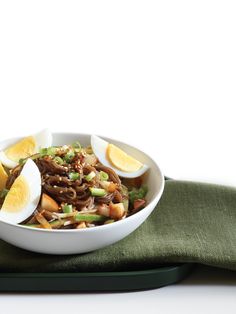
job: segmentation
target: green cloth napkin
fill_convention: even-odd
[[[128,237],[113,245],[100,250],[80,255],[64,256],[54,256],[32,253],[14,247],[0,240],[0,272],[53,272],[98,271],[113,271],[136,270],[154,268],[163,263],[171,263],[194,262],[236,270],[236,188],[200,183],[170,180],[166,182],[164,193],[160,202],[146,222]]]

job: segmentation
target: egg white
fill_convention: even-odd
[[[45,129],[41,131],[33,135],[32,135],[35,141],[36,145],[35,149],[35,153],[39,152],[40,148],[44,148],[49,147],[52,145],[52,135],[49,129]],[[18,163],[8,158],[4,151],[1,151],[0,154],[0,160],[3,165],[10,169],[11,169],[17,166],[18,164]]]
[[[111,164],[107,158],[106,155],[107,150],[109,143],[101,138],[95,135],[91,135],[91,146],[94,153],[101,163],[105,166],[112,168],[120,177],[129,178],[135,178],[140,176],[145,173],[148,169],[149,168],[147,165],[143,164],[143,165],[139,170],[132,172],[125,172],[118,169]]]
[[[23,176],[28,185],[29,189],[29,199],[26,205],[21,211],[17,212],[9,212],[5,210],[4,209],[4,204],[3,202],[3,206],[0,211],[0,219],[6,222],[13,223],[19,223],[23,221],[32,215],[38,204],[41,196],[41,188],[42,190],[41,181],[41,175],[39,170],[36,164],[30,159],[28,159],[23,168],[21,172],[20,176]]]

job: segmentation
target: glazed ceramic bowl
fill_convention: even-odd
[[[18,247],[31,251],[48,254],[75,254],[88,252],[102,248],[112,244],[126,237],[142,224],[155,208],[162,194],[164,187],[164,178],[160,169],[154,160],[146,154],[134,147],[118,141],[108,138],[103,139],[115,144],[142,162],[149,166],[146,176],[145,183],[148,187],[147,202],[147,206],[143,209],[135,214],[117,222],[101,226],[84,229],[58,230],[37,229],[20,225],[12,224],[0,221],[0,238],[5,241]],[[90,135],[77,133],[55,133],[53,136],[53,145],[62,145],[75,142],[79,140],[82,145],[85,146],[90,144]],[[16,138],[0,142],[0,151],[20,139]]]

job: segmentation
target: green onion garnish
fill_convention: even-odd
[[[92,171],[87,175],[85,176],[85,180],[89,182],[90,181],[96,176],[95,172],[93,171]]]
[[[80,143],[81,142],[77,141],[73,143],[72,146],[75,150],[75,152],[78,152],[76,153],[80,152],[81,148],[82,148]]]
[[[41,157],[48,156],[55,156],[57,149],[56,147],[49,147],[47,148],[42,148],[39,150],[40,154]]]
[[[62,209],[64,213],[70,213],[74,210],[73,209],[72,205],[70,205],[66,204],[62,206]]]
[[[47,155],[47,148],[40,148],[39,152],[41,157],[43,157]]]
[[[9,191],[9,190],[4,188],[4,189],[0,191],[0,198],[5,198],[7,194]]]
[[[48,148],[47,149],[47,155],[51,156],[55,156],[56,152],[57,152],[57,148],[55,147],[50,147]]]
[[[67,163],[70,163],[74,157],[75,155],[76,154],[72,151],[69,151],[65,156],[64,158]]]
[[[105,189],[97,188],[90,188],[91,195],[94,196],[102,197],[106,195],[106,193]]]
[[[101,182],[102,181],[107,181],[109,179],[109,175],[105,172],[104,171],[100,171],[99,174]]]
[[[21,165],[26,164],[24,163],[28,160],[26,158],[23,158],[19,159],[19,165]]]
[[[54,159],[54,160],[57,164],[62,165],[64,162],[62,158],[58,156],[57,155]]]
[[[80,177],[79,173],[75,172],[70,172],[69,175],[70,180],[75,181],[76,180]]]

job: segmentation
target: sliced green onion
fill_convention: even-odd
[[[75,181],[76,180],[80,177],[79,173],[75,172],[70,172],[69,175],[70,180]]]
[[[40,157],[40,154],[38,153],[36,154],[35,154],[29,157],[31,160],[34,160]],[[27,157],[26,160],[28,159]]]
[[[70,205],[66,204],[62,206],[62,209],[64,213],[70,213],[74,210],[73,209],[72,205]]]
[[[24,163],[28,160],[26,158],[23,158],[19,159],[19,165],[21,165],[26,164]]]
[[[90,188],[91,195],[94,196],[102,197],[106,195],[106,193],[105,189],[97,188]]]
[[[77,141],[73,143],[72,146],[75,150],[77,152],[79,152],[81,149],[82,148],[80,143],[81,142]]]
[[[85,176],[85,180],[89,182],[90,181],[96,176],[96,173],[93,171],[92,171],[87,175]]]
[[[9,190],[4,188],[4,190],[3,188],[0,192],[0,198],[5,198],[9,191]]]
[[[70,163],[74,157],[75,155],[76,154],[72,151],[69,151],[65,156],[64,158],[67,163]]]
[[[109,175],[105,172],[104,171],[100,171],[99,174],[101,182],[102,181],[107,181],[109,179]]]
[[[55,156],[56,152],[57,152],[57,148],[55,147],[48,147],[47,150],[47,155],[51,156]]]
[[[39,152],[41,156],[41,157],[48,156],[55,156],[55,155],[57,151],[57,147],[52,147],[54,146],[46,148],[41,148],[39,151]]]
[[[103,221],[107,219],[107,217],[101,215],[95,214],[82,214],[78,213],[75,217],[75,220],[78,222],[84,221],[87,222]]]
[[[39,152],[42,158],[43,157],[47,155],[47,148],[40,148]]]
[[[58,156],[57,155],[54,159],[54,160],[57,164],[62,165],[64,162],[62,158]]]

